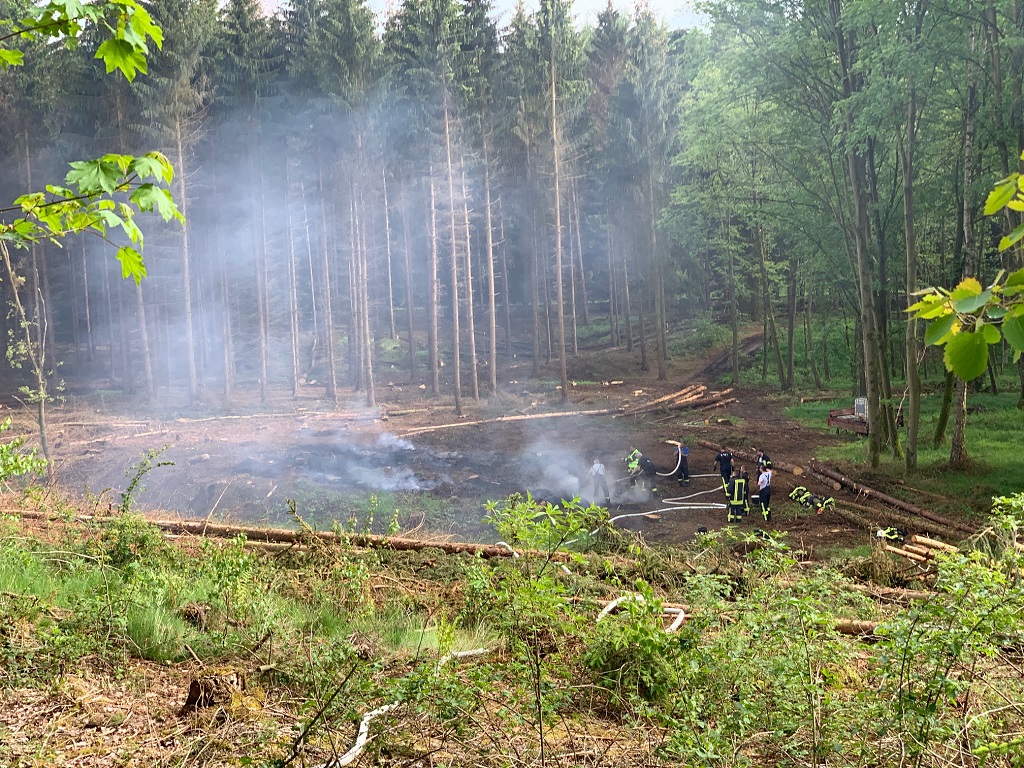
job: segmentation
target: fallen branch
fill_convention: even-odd
[[[836,471],[812,460],[810,466],[814,471],[838,482],[859,494],[876,499],[888,505],[901,509],[914,515],[920,516],[949,528],[963,531],[967,533],[974,533],[978,530],[972,525],[949,519],[858,483]]]

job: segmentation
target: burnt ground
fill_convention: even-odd
[[[494,539],[483,519],[485,502],[526,490],[546,496],[572,495],[595,456],[604,461],[611,481],[625,474],[622,458],[633,445],[648,453],[663,472],[673,468],[672,447],[663,440],[685,438],[691,446],[691,473],[713,473],[713,452],[697,445],[699,439],[740,446],[764,446],[773,458],[804,465],[818,446],[841,439],[783,418],[784,401],[770,392],[738,391],[738,401],[721,410],[648,414],[642,417],[578,416],[465,425],[461,422],[559,410],[558,393],[550,379],[528,380],[526,371],[510,371],[499,397],[475,403],[467,397],[464,418],[455,419],[450,398],[430,400],[419,386],[383,384],[378,409],[368,410],[352,402],[329,408],[319,389],[264,405],[257,403],[207,406],[210,416],[118,412],[87,396],[54,412],[51,434],[61,483],[69,490],[84,493],[102,508],[119,503],[134,466],[147,451],[167,446],[157,461],[173,462],[173,466],[157,466],[145,477],[134,499],[143,509],[187,517],[278,525],[293,524],[286,501],[294,498],[300,516],[321,529],[356,517],[359,526],[383,530],[397,510],[401,527],[482,540]],[[676,362],[668,382],[655,382],[653,374],[623,375],[629,362],[624,353],[583,353],[574,363],[570,410],[586,410],[644,402],[702,380],[702,369],[693,361]],[[724,509],[666,510],[660,498],[643,496],[614,481],[611,515],[655,512],[659,517],[635,517],[618,521],[653,542],[674,543],[689,539],[699,527],[718,528],[726,522]],[[869,536],[834,515],[810,516],[789,502],[787,494],[795,484],[814,485],[776,471],[773,528],[789,531],[803,549],[843,547],[866,542]],[[694,478],[685,492],[712,491],[721,484],[716,477]],[[690,500],[723,502],[723,494],[710,492]],[[677,496],[680,490],[663,482],[662,496]],[[417,428],[456,424],[435,431],[413,433]],[[753,513],[743,526],[763,527]]]

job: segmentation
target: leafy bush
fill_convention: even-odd
[[[599,685],[628,700],[634,697],[650,702],[666,699],[678,688],[678,665],[681,652],[691,645],[692,639],[689,632],[669,633],[665,630],[661,601],[654,598],[653,592],[647,584],[638,581],[637,588],[643,600],[636,599],[623,602],[624,610],[619,614],[606,617],[596,625],[596,630],[582,657],[583,666],[595,673]]]
[[[41,474],[45,472],[47,467],[46,460],[39,458],[37,449],[21,450],[25,439],[17,438],[7,442],[0,442],[0,483],[5,483],[12,478],[29,474]],[[10,429],[12,422],[12,418],[7,418],[0,425],[0,433]]]

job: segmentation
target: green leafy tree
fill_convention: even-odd
[[[12,208],[0,209],[0,214],[14,214],[7,220],[0,220],[0,256],[13,291],[15,328],[8,357],[17,365],[26,360],[35,378],[29,394],[35,405],[42,451],[47,464],[52,468],[46,431],[46,405],[50,398],[48,378],[50,371],[45,342],[45,326],[26,308],[21,289],[25,281],[15,265],[11,251],[45,243],[58,244],[72,234],[91,233],[113,243],[115,232],[130,243],[116,248],[124,277],[133,277],[137,283],[146,275],[141,253],[143,234],[134,218],[138,212],[158,212],[165,221],[184,220],[168,189],[173,179],[173,167],[161,153],[150,153],[139,157],[123,154],[108,154],[95,160],[73,162],[63,185],[48,185],[44,192],[29,192],[16,199]],[[95,28],[102,39],[95,56],[104,62],[108,73],[118,69],[129,81],[145,70],[150,41],[158,46],[162,44],[162,32],[144,8],[134,0],[114,0],[87,5],[69,0],[53,0],[45,6],[34,6],[26,19],[5,25],[14,30],[0,35],[0,44],[18,37],[25,39],[56,39],[66,46],[74,46],[85,27]],[[4,47],[0,49],[0,61],[4,68],[23,65],[23,52]]]

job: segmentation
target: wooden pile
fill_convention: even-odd
[[[653,400],[631,407],[623,408],[619,415],[637,415],[657,411],[694,410],[701,410],[714,407],[720,407],[733,402],[737,399],[729,396],[734,389],[730,388],[720,391],[708,391],[705,385],[692,385],[683,389]]]
[[[816,474],[838,483],[861,496],[877,500],[889,506],[899,509],[912,515],[922,517],[946,528],[961,531],[968,534],[972,534],[978,532],[976,526],[956,520],[952,520],[899,499],[893,497],[858,483],[832,469],[812,460],[809,468]]]
[[[886,551],[896,554],[917,563],[926,563],[935,558],[938,553],[954,553],[959,551],[957,547],[923,536],[915,535],[910,537],[909,543],[904,543],[901,547],[886,545]]]

